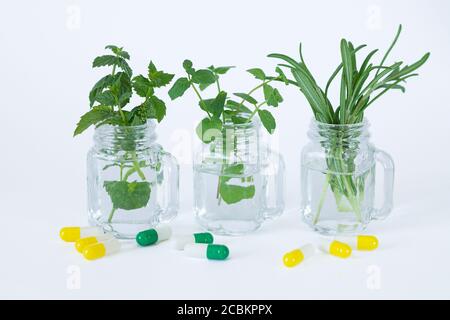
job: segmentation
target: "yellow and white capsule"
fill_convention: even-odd
[[[352,251],[351,247],[347,244],[336,240],[323,239],[320,245],[321,250],[334,256],[341,258],[347,258],[351,256]]]
[[[60,238],[65,241],[68,242],[74,242],[78,240],[79,239],[94,236],[99,236],[104,234],[102,228],[98,227],[65,227],[60,230]]]
[[[335,238],[335,240],[345,243],[349,245],[354,249],[362,251],[371,251],[377,249],[379,245],[379,241],[378,241],[377,237],[370,235],[356,235],[358,236],[340,237]]]
[[[283,256],[283,262],[286,267],[293,267],[299,264],[305,260],[311,257],[315,254],[316,250],[314,246],[311,244],[307,244],[295,250],[294,250],[287,253]]]
[[[120,242],[116,239],[111,239],[104,242],[100,242],[93,244],[90,245],[83,250],[83,256],[88,260],[95,260],[103,257],[120,251],[121,246]]]
[[[75,247],[78,252],[83,253],[84,249],[93,244],[100,242],[104,242],[114,238],[114,236],[110,233],[106,233],[104,234],[99,236],[95,236],[87,237],[79,239],[75,242]]]

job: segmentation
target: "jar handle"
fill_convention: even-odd
[[[262,154],[262,175],[265,181],[262,195],[265,199],[264,214],[264,220],[269,220],[274,219],[281,215],[284,209],[285,204],[284,203],[285,166],[283,158],[280,154],[273,151],[267,148],[264,148]]]
[[[161,173],[164,186],[158,194],[161,203],[163,208],[163,212],[161,216],[161,222],[167,222],[173,219],[177,215],[179,207],[179,166],[177,161],[175,157],[171,154],[161,149],[160,154],[160,159],[162,166],[159,175]]]
[[[382,208],[375,208],[372,214],[371,218],[375,220],[385,219],[390,213],[393,207],[393,198],[394,178],[394,174],[395,168],[393,160],[391,156],[387,153],[381,150],[377,149],[375,151],[375,157],[376,161],[380,163],[384,170],[384,186],[383,190],[384,196],[384,202]]]

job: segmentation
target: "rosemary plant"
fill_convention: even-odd
[[[414,72],[428,60],[430,53],[426,53],[421,59],[410,65],[405,65],[403,61],[388,64],[387,59],[398,40],[402,29],[400,25],[394,39],[378,64],[372,60],[379,49],[372,50],[368,53],[361,64],[357,64],[357,53],[367,45],[356,46],[343,38],[340,43],[341,62],[332,74],[323,89],[319,86],[310,70],[307,66],[303,57],[301,43],[299,47],[299,61],[283,54],[275,53],[269,55],[269,57],[280,59],[284,62],[279,65],[290,70],[295,80],[289,81],[298,87],[307,100],[317,121],[323,123],[341,125],[362,123],[366,109],[387,92],[393,90],[405,91],[404,83],[408,79],[419,75]],[[327,144],[323,146],[327,155],[328,172],[326,178],[326,184],[330,185],[336,199],[338,210],[347,211],[342,203],[345,198],[360,222],[361,220],[361,204],[364,188],[364,177],[354,177],[356,152],[350,149],[345,139],[348,138],[348,127],[336,127],[342,131],[330,138]],[[332,83],[340,75],[340,92],[337,105],[331,102],[329,96],[329,89]],[[314,224],[318,222],[319,217],[324,198],[323,196],[316,211]],[[351,174],[338,174],[343,172]]]

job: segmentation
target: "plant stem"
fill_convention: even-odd
[[[265,81],[260,84],[254,88],[250,90],[247,94],[250,95],[265,85],[273,81],[274,81],[274,79],[270,79],[270,80]],[[236,108],[238,111],[242,105],[243,106],[245,99],[242,99],[242,100],[238,106]]]
[[[146,180],[146,178],[140,167],[139,162],[137,160],[136,156],[136,152],[134,151],[132,151],[131,154],[133,162],[133,166],[135,169],[137,173],[142,180]]]
[[[200,104],[204,104],[204,101],[199,92],[192,81],[191,82],[191,78],[189,74],[188,73],[188,77],[190,84],[190,85],[199,99],[200,100]],[[205,110],[208,115],[209,118],[211,118],[211,114],[206,110]]]
[[[117,210],[115,209],[117,208],[113,207],[109,215],[108,222],[109,223],[111,223],[115,212]]]
[[[246,123],[250,122],[251,120],[259,110],[261,106],[265,105],[266,103],[266,101],[265,101],[263,102],[262,102],[256,106],[255,110],[251,113],[249,117],[246,121]]]
[[[329,173],[327,173],[326,176],[325,182],[322,189],[321,195],[317,209],[316,215],[314,217],[313,224],[315,225],[318,223],[322,207],[323,207],[325,201],[328,188],[329,180]]]

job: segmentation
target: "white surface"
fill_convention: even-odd
[[[450,67],[450,1],[434,1],[246,1],[230,0],[219,5],[214,1],[76,1],[18,1],[4,3],[0,12],[0,59],[2,66],[0,110],[0,167],[1,233],[0,298],[353,298],[450,298],[450,105],[449,75]],[[222,86],[232,92],[248,90],[256,82],[243,70],[254,67],[273,68],[275,62],[265,57],[269,52],[297,53],[298,41],[302,40],[305,58],[322,85],[339,62],[339,39],[344,36],[357,44],[366,43],[372,48],[386,49],[400,22],[405,29],[392,57],[412,62],[428,50],[432,52],[430,61],[419,71],[421,76],[408,82],[406,94],[391,93],[376,102],[366,114],[371,123],[372,142],[392,155],[396,164],[395,209],[387,221],[372,223],[368,231],[380,237],[380,249],[374,252],[355,252],[351,259],[341,260],[320,253],[292,270],[282,266],[282,254],[309,242],[317,242],[319,238],[301,222],[297,213],[299,189],[299,159],[301,147],[307,142],[306,131],[312,114],[303,97],[293,88],[281,88],[285,101],[275,114],[279,126],[273,141],[285,159],[287,170],[287,210],[282,217],[249,236],[233,238],[217,237],[217,241],[230,245],[231,259],[224,262],[188,259],[168,241],[148,248],[137,248],[133,243],[125,244],[119,253],[94,262],[84,261],[74,248],[58,239],[59,227],[86,224],[85,156],[92,142],[92,131],[72,139],[73,129],[81,114],[88,109],[88,91],[105,70],[91,70],[92,58],[102,53],[106,44],[122,44],[132,55],[131,65],[138,74],[144,72],[150,58],[163,70],[180,74],[182,59],[191,58],[196,66],[233,65],[239,66],[223,78]],[[159,94],[168,104],[167,118],[157,129],[160,143],[177,157],[181,165],[181,211],[173,226],[174,234],[199,231],[192,216],[192,190],[191,151],[193,129],[202,115],[192,94],[170,103],[164,88]]]

